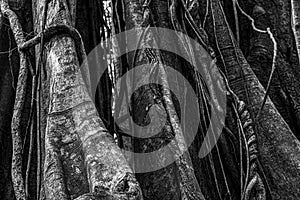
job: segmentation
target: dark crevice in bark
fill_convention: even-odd
[[[5,200],[14,199],[14,193],[11,178],[11,168],[12,150],[11,123],[12,114],[13,110],[13,104],[15,96],[15,89],[16,85],[13,81],[13,77],[17,77],[17,69],[12,66],[18,66],[18,59],[17,52],[13,51],[11,57],[12,63],[10,63],[8,53],[5,54],[1,53],[0,58],[1,67],[0,68],[0,76],[1,84],[0,95],[1,95],[0,99],[1,103],[0,108],[0,124],[1,158],[0,174],[1,178],[1,183],[0,187],[1,189],[0,194],[0,198]],[[9,38],[8,34],[12,34],[7,26],[3,25],[1,29],[0,38],[0,52],[5,52],[9,51],[9,43],[10,41],[6,39]],[[4,20],[2,24],[8,24],[8,20]],[[17,47],[14,42],[11,48]],[[14,62],[17,61],[17,63]]]

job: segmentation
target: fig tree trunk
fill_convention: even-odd
[[[295,0],[92,0],[0,0],[0,199],[11,200],[54,199],[157,200],[253,200],[286,199],[298,200],[300,196],[300,70],[300,3]],[[200,154],[204,143],[209,150],[210,144],[205,143],[211,126],[219,130],[220,136],[214,131],[212,136],[218,142],[203,158]],[[129,51],[133,43],[137,45],[134,50],[118,56],[118,51]],[[227,101],[220,102],[216,93],[223,93]],[[89,56],[91,52],[96,52],[96,66]],[[212,122],[212,115],[220,122],[221,128]],[[135,29],[135,35],[121,35]],[[154,152],[160,152],[150,159],[146,156]],[[190,55],[191,62],[181,55]],[[157,134],[152,132],[162,125]],[[193,142],[187,141],[194,134]],[[190,40],[196,41],[197,45],[191,44]],[[196,71],[199,66],[204,73]],[[157,45],[162,49],[150,48]],[[114,40],[115,34],[122,34]],[[162,32],[160,28],[171,31]],[[191,99],[196,105],[189,104]],[[154,166],[155,170],[146,170]]]

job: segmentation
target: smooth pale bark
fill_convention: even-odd
[[[46,107],[45,151],[43,184],[44,190],[44,197],[48,199],[75,199],[73,198],[84,199],[104,198],[111,199],[142,199],[138,183],[136,182],[133,174],[121,152],[104,126],[89,95],[81,74],[74,41],[72,37],[60,35],[55,37],[45,44],[45,56],[47,77],[43,77],[44,81],[43,90],[43,97],[47,97],[43,103],[43,107]],[[49,3],[47,23],[46,27],[53,26],[59,24],[72,25],[70,14],[66,1],[62,0],[54,0]],[[41,30],[41,22],[44,2],[38,2],[38,6],[35,8],[36,18],[36,30]]]
[[[261,161],[264,167],[271,190],[272,195],[274,199],[298,199],[300,194],[297,185],[299,185],[299,169],[300,159],[299,154],[300,143],[295,137],[290,129],[277,110],[272,102],[268,99],[266,104],[260,116],[255,124],[257,133]],[[211,0],[210,13],[211,11],[210,21],[206,28],[212,42],[216,42],[215,49],[220,56],[220,63],[224,66],[230,85],[234,92],[250,106],[251,115],[255,118],[261,106],[265,91],[261,85],[238,47],[230,30],[220,3],[218,0]]]

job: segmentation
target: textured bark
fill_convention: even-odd
[[[252,69],[263,86],[266,88],[268,83],[269,75],[271,72],[273,56],[273,43],[268,34],[259,33],[253,30],[251,33],[251,37],[249,51],[249,55],[247,59]],[[297,122],[293,122],[293,113],[290,108],[291,106],[288,98],[286,93],[280,77],[283,74],[279,74],[278,69],[274,75],[271,88],[269,94],[272,101],[284,119],[290,126],[294,133],[297,133]],[[265,10],[261,7],[256,5],[253,9],[253,18],[257,27],[262,30],[266,30],[271,25],[270,20]],[[278,57],[277,60],[278,63],[282,63],[282,57]],[[287,68],[287,65],[282,66],[278,66],[278,68]]]
[[[300,2],[296,0],[291,0],[291,9],[292,25],[293,33],[295,38],[297,51],[298,55],[298,59],[300,62]]]
[[[292,132],[277,110],[272,102],[268,100],[259,118],[256,122],[256,127],[261,161],[264,167],[268,180],[270,186],[273,199],[295,199],[299,198],[299,189],[294,185],[298,185],[299,167],[299,142],[294,136]],[[232,33],[225,18],[225,16],[219,1],[212,0],[210,9],[211,15],[210,17],[211,23],[207,23],[207,31],[212,42],[216,44],[214,47],[220,56],[220,64],[222,64],[229,80],[230,85],[234,92],[250,106],[251,115],[255,118],[262,103],[265,92],[243,55],[241,51],[237,46]]]
[[[210,109],[211,99],[203,98],[214,94],[208,94],[203,92],[203,88],[198,84],[201,83],[201,76],[190,71],[190,77],[186,79],[191,80],[195,80],[193,84],[199,97],[199,113],[202,119],[197,136],[194,141],[189,150],[192,157],[193,164],[195,169],[196,175],[200,186],[206,199],[241,199],[244,192],[245,181],[245,176],[247,172],[247,165],[240,166],[242,162],[246,160],[248,156],[246,152],[240,152],[240,146],[246,149],[249,147],[247,143],[239,144],[239,140],[241,136],[247,138],[251,134],[251,128],[248,130],[249,126],[245,125],[245,130],[240,130],[239,126],[237,127],[238,120],[231,104],[232,102],[232,97],[228,99],[227,112],[232,114],[227,114],[226,127],[221,134],[217,144],[211,152],[205,158],[199,159],[198,154],[202,145],[210,124],[210,120],[209,118],[212,114]],[[186,12],[190,12],[192,19],[186,18],[186,33],[196,40],[202,39],[206,44],[207,48],[210,53],[212,58],[215,58],[214,53],[208,45],[208,38],[206,33],[202,27],[202,22],[199,10],[202,8],[206,8],[207,2],[203,3],[202,2],[192,1]],[[218,85],[223,85],[224,81],[223,77],[220,77],[218,71],[219,70],[214,60],[207,66],[203,65],[203,71],[205,71],[207,83],[220,83]],[[194,56],[198,63],[203,63],[200,56],[204,50],[200,48],[195,50]],[[209,90],[219,94],[225,91],[223,87],[217,88],[210,85],[208,87],[214,87]],[[225,110],[221,110],[215,109],[213,115],[220,116],[224,115]],[[224,108],[223,102],[213,101],[215,108]],[[193,28],[191,20],[197,24],[197,29]],[[244,123],[246,121],[245,116],[240,116]],[[177,21],[183,21],[178,17]],[[187,124],[191,124],[194,122],[187,122]],[[213,100],[218,98],[212,97]],[[207,81],[207,76],[210,77]],[[237,159],[242,157],[242,160]],[[228,122],[233,121],[232,124]]]
[[[44,174],[44,198],[51,199],[72,199],[76,198],[83,199],[103,198],[112,199],[141,199],[141,195],[139,187],[121,152],[104,126],[97,113],[86,86],[83,81],[79,67],[78,54],[75,50],[75,44],[73,38],[61,35],[55,37],[45,44],[46,70],[47,74],[44,74],[43,97],[47,97],[43,103],[45,110],[44,116],[46,116],[45,142],[45,150],[43,166]],[[72,24],[68,7],[66,1],[54,0],[49,2],[48,18],[46,28],[58,24],[70,25]],[[43,1],[37,5],[35,12],[36,16],[35,21],[38,22],[42,21]],[[36,23],[35,29],[41,31],[42,23]]]
[[[279,80],[282,88],[283,88],[288,100],[289,100],[288,104],[290,104],[291,116],[290,118],[286,118],[286,115],[279,106],[278,109],[284,118],[288,123],[295,135],[299,139],[299,105],[298,105],[300,93],[299,88],[299,82],[293,80],[298,80],[300,76],[298,69],[299,65],[299,61],[297,53],[297,49],[294,36],[292,27],[291,2],[289,1],[275,0],[277,1],[267,1],[255,0],[251,1],[253,8],[254,13],[254,7],[256,6],[262,7],[266,11],[265,16],[270,19],[262,22],[263,26],[270,26],[278,44],[278,56],[276,64],[276,69],[279,76]],[[274,100],[275,105],[278,106],[279,104]],[[271,95],[271,99],[277,99],[273,98]]]
[[[137,80],[133,83],[124,82],[121,89],[126,94],[134,92],[128,101],[133,121],[139,125],[153,124],[144,134],[151,134],[151,129],[161,125],[159,121],[151,116],[157,113],[167,116],[167,122],[160,133],[148,139],[133,138],[122,135],[121,128],[130,129],[132,124],[125,122],[120,128],[113,124],[111,100],[113,85],[108,73],[103,75],[98,85],[92,85],[93,89],[98,87],[95,106],[89,94],[89,76],[86,66],[80,69],[80,65],[86,57],[85,49],[89,52],[103,39],[104,23],[102,1],[94,0],[35,0],[31,1],[19,0],[0,0],[0,152],[0,199],[55,199],[74,199],[78,200],[97,199],[153,199],[204,199],[208,200],[225,199],[237,200],[244,199],[260,200],[275,199],[299,199],[300,133],[299,36],[299,3],[295,0],[238,0],[239,4],[254,20],[257,27],[264,30],[270,26],[278,44],[275,72],[266,105],[256,120],[257,113],[261,107],[272,66],[273,44],[268,35],[254,31],[249,20],[234,6],[235,0],[151,0],[147,1],[131,0],[113,0],[115,33],[134,28],[154,26],[168,28],[185,33],[199,42],[203,48],[194,48],[193,59],[201,63],[201,54],[209,53],[214,60],[216,51],[218,64],[213,60],[205,69],[211,81],[230,80],[226,89],[228,98],[226,123],[217,145],[207,157],[200,159],[198,154],[209,126],[210,107],[211,99],[203,87],[200,75],[183,59],[171,53],[143,48],[114,60],[116,68],[120,70],[114,78],[137,66],[150,63],[155,66],[146,67],[136,75]],[[160,149],[171,142],[170,153],[179,154],[178,145],[186,145],[182,139],[179,144],[173,141],[174,135],[183,137],[196,122],[186,114],[202,117],[196,138],[186,153],[169,166],[163,167],[170,154],[166,153],[152,160],[153,165],[161,165],[162,169],[154,172],[133,174],[114,138],[117,133],[121,148],[139,153],[147,153]],[[130,91],[155,77],[166,87],[171,83],[176,85],[177,93],[186,93],[180,97],[183,101],[190,95],[178,77],[167,77],[168,70],[161,65],[168,65],[182,74],[190,83],[198,96],[199,110],[186,104],[182,109],[173,93],[156,84],[144,85],[136,91]],[[139,32],[137,36],[142,47],[165,38],[160,44],[178,49],[185,55],[189,45],[184,38],[171,38],[166,34],[152,40],[147,40],[153,36]],[[48,1],[46,29],[43,33],[43,11]],[[220,67],[227,77],[218,77],[216,71]],[[138,167],[148,162],[135,163],[133,167]],[[178,126],[181,120],[186,120],[183,127]],[[91,74],[91,79],[95,78],[97,74]],[[122,109],[126,100],[122,99]],[[34,34],[31,29],[34,23]]]
[[[15,36],[11,30],[12,29],[16,32],[17,27],[11,26],[7,15],[3,15],[1,10],[0,12],[3,18],[1,30],[2,31],[1,36],[5,38],[5,41],[1,41],[1,46],[4,45],[7,49],[0,53],[2,57],[0,62],[5,71],[1,72],[3,80],[7,80],[7,83],[3,83],[0,91],[1,95],[1,102],[7,102],[1,109],[4,113],[0,114],[3,118],[2,122],[6,124],[5,126],[1,126],[1,131],[5,131],[7,133],[0,139],[3,146],[3,160],[1,162],[3,165],[3,170],[8,170],[3,177],[4,185],[0,187],[5,190],[0,193],[1,199],[13,199],[11,180],[6,180],[5,177],[11,177],[11,165],[13,149],[12,144],[11,126],[19,129],[20,136],[22,140],[23,150],[22,155],[23,159],[22,168],[23,172],[26,170],[25,167],[27,163],[27,155],[28,149],[26,145],[28,142],[28,135],[26,131],[30,109],[30,91],[31,89],[30,84],[22,95],[19,90],[17,96],[21,96],[26,100],[22,109],[20,117],[20,123],[14,123],[17,121],[12,122],[13,111],[11,106],[15,103],[15,99],[18,77],[20,65],[19,54],[17,50],[17,45],[14,39]],[[30,37],[32,28],[31,1],[8,1],[10,8],[14,11],[19,22],[22,26],[25,35]],[[31,60],[31,50],[26,54],[26,59]],[[22,83],[24,86],[29,83],[30,83],[31,79],[29,76],[28,82]],[[34,183],[30,181],[30,185],[34,185]],[[24,67],[22,71],[24,71]],[[30,173],[32,173],[31,169]]]
[[[20,67],[18,82],[16,90],[16,96],[13,115],[12,120],[12,140],[13,144],[12,167],[12,177],[14,188],[15,194],[17,199],[25,199],[25,189],[24,180],[22,176],[22,161],[23,145],[21,129],[21,117],[25,102],[25,96],[27,83],[28,73],[27,58],[24,52],[19,51]],[[18,19],[17,15],[10,9],[7,1],[2,0],[0,3],[1,12],[8,17],[11,28],[17,45],[20,46],[25,40],[22,28]]]
[[[133,120],[136,124],[143,125],[149,123],[149,118],[153,113],[147,112],[151,109],[159,109],[155,112],[161,113],[159,110],[165,110],[169,120],[166,123],[164,127],[157,135],[147,139],[143,139],[135,138],[133,141],[134,151],[140,153],[152,152],[161,148],[171,142],[172,146],[171,153],[166,153],[157,158],[153,158],[153,162],[148,160],[144,163],[151,163],[162,168],[154,172],[143,173],[137,174],[137,178],[141,185],[145,199],[205,199],[199,187],[195,177],[193,168],[190,162],[189,154],[184,154],[173,163],[166,167],[165,160],[168,160],[174,154],[178,154],[178,144],[174,143],[174,135],[180,135],[183,140],[182,128],[179,124],[177,105],[174,102],[168,90],[150,84],[142,87],[143,89],[134,93],[130,102],[131,104]],[[131,90],[136,86],[140,86],[144,83],[152,80],[155,72],[155,79],[160,79],[166,89],[169,81],[176,82],[176,77],[168,77],[162,63],[176,69],[181,68],[173,60],[177,58],[169,53],[142,48],[156,41],[147,40],[151,37],[157,39],[155,35],[143,35],[143,33],[138,33],[137,38],[141,38],[141,49],[127,55],[127,59],[129,64],[129,69],[133,69],[138,66],[151,62],[150,67],[144,67],[142,72],[136,71],[134,77],[136,82],[128,84],[130,94]],[[169,11],[167,6],[169,2],[156,0],[147,5],[142,6],[138,1],[124,1],[126,15],[125,20],[126,24],[125,28],[128,30],[135,28],[147,27],[153,25],[158,27],[171,28],[168,16]],[[162,45],[170,45],[173,40],[166,35],[162,38],[167,38],[172,40],[162,40]],[[159,127],[158,122],[152,122],[153,117],[150,122]],[[151,133],[152,128],[150,126],[146,133]],[[137,163],[137,167],[142,166],[142,163]],[[181,144],[184,141],[176,141]],[[159,97],[155,100],[155,96]],[[149,17],[153,20],[152,22]]]

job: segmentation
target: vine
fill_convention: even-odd
[[[268,34],[273,43],[273,56],[272,67],[268,82],[265,95],[261,106],[256,116],[255,120],[257,120],[260,115],[262,110],[263,110],[269,94],[271,85],[275,70],[276,70],[276,61],[277,57],[278,47],[276,40],[270,28],[267,28],[267,30],[262,30],[256,27],[255,22],[255,20],[243,10],[240,6],[238,2],[238,0],[233,0],[235,4],[243,15],[247,17],[251,22],[251,23],[253,30],[254,30],[260,33],[267,34]]]

